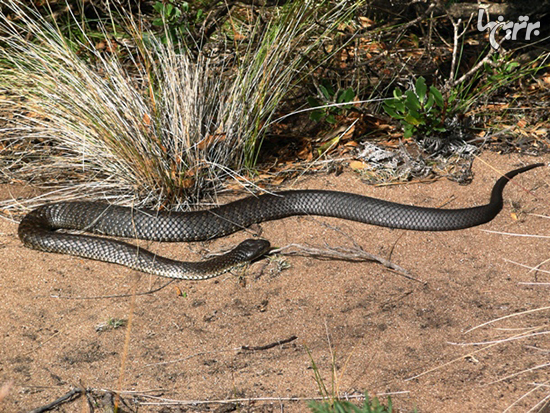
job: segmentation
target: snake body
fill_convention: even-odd
[[[32,211],[24,217],[19,226],[19,236],[25,246],[43,251],[75,255],[86,258],[120,264],[145,272],[167,277],[185,279],[205,279],[213,277],[261,256],[271,248],[267,240],[246,240],[226,254],[207,261],[190,263],[171,260],[121,241],[79,234],[61,233],[57,229],[78,230],[103,235],[159,241],[198,241],[207,240],[230,234],[256,223],[298,215],[313,215],[333,217],[392,228],[425,231],[443,231],[456,230],[480,225],[490,221],[500,212],[503,206],[502,190],[512,177],[544,164],[534,164],[509,172],[495,183],[489,204],[469,208],[457,209],[438,209],[405,205],[350,193],[320,190],[303,190],[287,191],[244,198],[209,210],[182,212],[155,211],[116,206],[98,202],[62,202],[44,205]]]

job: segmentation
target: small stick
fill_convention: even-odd
[[[297,336],[291,336],[291,337],[265,345],[261,346],[243,346],[242,345],[241,350],[255,351],[265,350],[273,348],[277,346],[291,342],[297,339]]]
[[[118,294],[116,295],[92,296],[70,296],[50,295],[50,297],[54,298],[72,300],[91,300],[104,299],[121,298],[125,298],[132,297],[132,294]],[[135,297],[136,296],[148,295],[153,294],[163,289],[174,282],[178,281],[178,279],[169,279],[171,280],[156,289],[140,292],[135,293]]]
[[[41,413],[46,412],[52,410],[62,404],[75,400],[84,394],[85,390],[81,388],[74,388],[69,392],[52,402],[48,404],[37,408],[30,411],[30,413]]]

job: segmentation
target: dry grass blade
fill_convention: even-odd
[[[467,330],[466,333],[500,322],[513,318],[516,321],[512,328],[493,328],[493,331],[507,332],[512,331],[512,335],[478,342],[462,343],[450,343],[461,346],[483,346],[479,351],[484,351],[489,348],[497,346],[511,346],[514,342],[521,341],[518,344],[522,343],[527,340],[531,340],[532,345],[522,344],[522,348],[538,351],[544,358],[548,351],[544,347],[542,340],[549,334],[547,318],[541,315],[542,324],[537,326],[532,326],[533,322],[527,322],[525,328],[519,325],[518,315],[524,317],[532,316],[542,311],[547,311],[550,307],[543,307],[524,311],[497,318]],[[546,411],[544,409],[550,396],[547,391],[548,381],[541,383],[532,383],[533,387],[518,398],[505,409],[504,412],[510,411],[522,402],[526,402],[528,398],[535,397],[537,393],[542,393],[542,398],[533,406],[527,411],[532,412],[539,412]],[[534,364],[534,361],[532,365],[518,371],[515,371],[490,382],[487,385],[508,381],[534,373],[539,370],[544,371],[538,374],[543,374],[549,368],[550,364],[546,362]]]
[[[246,41],[234,45],[235,55],[231,62],[201,53],[194,58],[185,45],[142,30],[142,24],[123,12],[124,30],[113,31],[100,24],[93,38],[74,16],[71,25],[75,33],[69,39],[58,26],[18,1],[0,0],[0,32],[4,34],[0,48],[0,88],[11,98],[3,102],[3,109],[13,116],[0,139],[3,149],[3,169],[9,177],[50,187],[48,195],[26,204],[32,206],[46,201],[87,197],[115,200],[119,203],[157,206],[167,201],[176,207],[203,198],[204,190],[218,189],[222,180],[254,168],[263,137],[280,101],[309,66],[302,59],[327,39],[327,35],[352,11],[339,4],[329,10],[319,10],[313,1],[298,2],[278,10],[265,27],[256,22],[247,27]],[[97,36],[117,46],[107,50],[97,46]],[[313,23],[317,20],[324,22],[323,30]],[[11,208],[21,208],[20,204],[10,203]]]

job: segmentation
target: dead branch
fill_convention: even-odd
[[[352,262],[364,262],[366,261],[377,262],[408,279],[426,284],[425,282],[413,277],[410,272],[394,263],[381,257],[368,253],[356,244],[354,248],[332,247],[323,248],[306,246],[299,244],[290,244],[279,249],[271,250],[271,254],[278,254],[292,256],[301,256],[312,257],[320,259],[349,261]]]

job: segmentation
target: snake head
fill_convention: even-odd
[[[269,251],[271,247],[270,242],[266,240],[262,239],[247,239],[239,244],[232,252],[237,253],[242,261],[252,261],[260,257]]]

